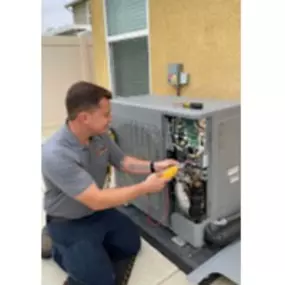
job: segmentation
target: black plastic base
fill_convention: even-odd
[[[205,247],[197,249],[187,244],[180,246],[173,242],[172,238],[176,236],[168,229],[162,226],[158,225],[152,225],[145,214],[136,208],[132,206],[123,207],[118,209],[125,214],[141,229],[141,233],[142,237],[186,274],[188,274],[205,262],[219,251],[218,249],[212,249]]]

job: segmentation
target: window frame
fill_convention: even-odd
[[[151,70],[150,37],[150,32],[149,9],[149,0],[145,0],[146,8],[146,28],[137,31],[119,34],[120,35],[108,36],[108,26],[107,15],[106,0],[102,0],[103,2],[103,13],[104,23],[105,37],[107,57],[107,67],[109,78],[109,84],[110,88],[113,93],[116,89],[115,83],[114,64],[113,48],[113,44],[121,41],[125,41],[134,39],[139,38],[146,38],[147,42],[148,62],[148,76],[149,84],[148,88],[150,94],[152,90],[151,74]],[[113,96],[116,97],[116,94]]]

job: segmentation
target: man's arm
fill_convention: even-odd
[[[145,160],[130,156],[124,154],[123,152],[117,144],[108,136],[107,138],[108,142],[108,146],[110,154],[110,162],[114,167],[123,171],[130,174],[147,174],[151,173],[151,164],[150,166],[151,161]],[[173,165],[175,165],[178,163],[174,160],[170,159],[160,161],[156,161],[153,163],[153,167],[155,171],[161,171]]]
[[[62,192],[85,205],[91,209],[96,210],[100,210],[117,207],[118,206],[128,202],[148,192],[162,189],[165,185],[167,181],[166,180],[155,175],[149,179],[137,184],[131,186],[107,189],[102,190],[98,188],[95,182],[87,171],[86,171],[71,157],[67,154],[53,152],[48,155],[44,155],[42,162],[42,167],[43,175],[55,184]]]
[[[146,160],[142,160],[134,157],[129,156],[125,156],[121,164],[122,168],[121,168],[124,172],[132,174],[147,174],[151,173],[151,165],[150,167],[151,162]],[[154,164],[154,169],[155,167],[155,162]]]
[[[97,188],[96,184],[92,184],[81,193],[74,197],[77,200],[90,208],[94,210],[102,210],[117,207],[133,200],[142,195],[147,193],[147,186],[143,183],[139,183],[141,184],[136,184],[131,186],[116,188],[104,189],[103,191]]]

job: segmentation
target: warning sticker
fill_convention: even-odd
[[[233,167],[228,169],[227,174],[228,172],[228,176],[231,176],[237,174],[239,171],[239,166],[235,166]]]

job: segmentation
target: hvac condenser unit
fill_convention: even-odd
[[[141,197],[132,202],[133,205],[156,221],[161,223],[183,239],[195,247],[201,247],[204,243],[205,227],[210,224],[217,225],[231,216],[239,215],[240,208],[240,102],[234,102],[211,100],[198,101],[202,103],[202,108],[194,109],[182,107],[184,102],[197,101],[187,97],[145,95],[125,98],[116,98],[112,100],[113,128],[118,138],[118,143],[125,153],[144,159],[155,161],[173,157],[185,165],[173,182],[161,193],[148,195]],[[143,180],[146,176],[130,175],[117,171],[116,176],[116,182],[118,186],[123,186],[137,183]]]

